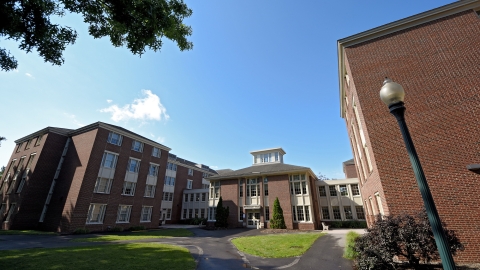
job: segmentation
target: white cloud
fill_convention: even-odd
[[[36,78],[33,76],[29,73],[25,73],[25,75],[31,78]]]
[[[164,143],[165,141],[165,137],[163,137],[159,136],[157,139],[158,142],[160,143]]]
[[[107,103],[111,103],[113,100],[107,99],[107,101],[106,99]]]
[[[81,123],[77,120],[75,115],[66,113],[64,113],[64,117],[65,116],[73,121],[74,124],[80,127],[85,126],[85,125]]]
[[[215,170],[219,168],[218,166],[208,166],[211,168]]]
[[[163,119],[168,120],[170,116],[166,113],[166,109],[161,103],[159,97],[151,92],[151,90],[142,90],[142,94],[146,97],[144,98],[136,99],[130,104],[120,107],[117,105],[112,105],[99,111],[102,112],[111,113],[111,119],[116,122],[124,120],[128,120],[132,119],[145,121],[146,120],[154,120],[159,121]]]

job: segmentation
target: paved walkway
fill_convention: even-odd
[[[243,254],[236,249],[230,241],[232,238],[246,236],[263,235],[260,230],[250,229],[234,229],[211,231],[204,230],[198,226],[184,225],[169,225],[162,228],[187,228],[196,234],[192,237],[154,239],[142,240],[146,242],[159,242],[187,247],[197,262],[197,270],[233,269],[232,270],[249,268],[260,269],[287,269],[291,270],[302,269],[352,269],[351,261],[344,259],[342,256],[345,245],[345,237],[347,232],[352,230],[329,230],[325,236],[319,238],[307,252],[299,257],[291,258],[267,259]],[[88,235],[48,236],[44,235],[0,235],[0,250],[38,248],[52,248],[76,246],[103,245],[109,243],[93,243],[71,242],[70,239],[92,236]],[[364,230],[353,230],[362,234]]]

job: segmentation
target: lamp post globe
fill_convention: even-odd
[[[410,160],[422,197],[435,240],[442,263],[443,268],[449,270],[456,269],[452,254],[444,231],[431,193],[419,159],[409,132],[404,115],[406,109],[403,102],[405,94],[405,92],[402,86],[388,78],[385,78],[383,85],[380,91],[380,96],[382,100],[388,107],[391,113],[396,119],[398,123]]]

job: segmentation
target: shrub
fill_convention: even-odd
[[[189,219],[189,220],[188,224],[193,225],[197,225],[206,224],[207,219],[205,218],[200,218],[196,217],[198,218]]]
[[[118,227],[116,226],[112,228],[111,231],[114,232],[121,232],[125,229],[122,227]]]
[[[270,219],[270,228],[275,229],[286,229],[286,225],[284,219],[283,213],[283,209],[281,207],[279,201],[277,196],[274,202],[274,207],[273,212],[272,219]]]
[[[73,234],[88,234],[90,231],[86,228],[78,228],[74,230]]]
[[[352,220],[350,221],[337,221],[325,222],[326,224],[330,226],[330,228],[367,228],[367,224],[366,221]]]
[[[128,229],[130,231],[140,231],[145,230],[145,226],[133,226]]]
[[[220,196],[216,209],[216,218],[215,227],[220,228],[227,228],[228,226],[229,207],[223,207],[223,201],[221,196]]]
[[[439,255],[431,227],[425,210],[414,216],[405,214],[394,216],[377,216],[376,220],[372,227],[368,229],[366,234],[357,238],[355,242],[354,250],[358,253],[356,262],[358,269],[395,269],[397,264],[393,261],[395,256],[401,259],[405,259],[411,267],[418,270],[420,262],[428,263],[433,260],[439,260]],[[461,244],[454,231],[446,229],[446,224],[442,223],[451,253],[455,255],[458,250],[463,250],[463,245]]]
[[[355,239],[356,239],[361,235],[355,232],[351,231],[347,233],[346,238],[346,246],[343,257],[351,260],[356,258],[358,255],[358,254],[354,249],[355,243]]]

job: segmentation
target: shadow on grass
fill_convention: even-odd
[[[0,264],[3,269],[33,269],[37,270],[46,269],[144,269],[174,269],[172,270],[195,269],[195,264],[194,259],[186,248],[156,243],[133,243],[129,244],[109,245],[66,248],[23,250],[9,250],[0,252]]]
[[[138,231],[117,232],[113,232],[94,235],[84,235],[76,238],[70,241],[77,242],[93,242],[124,241],[139,240],[160,238],[175,237],[189,237],[195,235],[191,231],[184,229],[159,229],[161,230]]]

